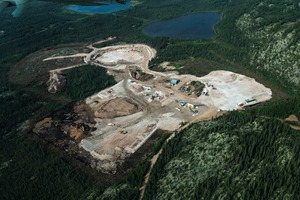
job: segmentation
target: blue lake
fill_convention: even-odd
[[[112,13],[127,9],[131,6],[131,2],[127,2],[124,4],[117,4],[119,3],[113,4],[104,5],[94,6],[90,6],[72,5],[67,7],[67,9],[80,13],[84,13],[89,14],[91,13],[104,14]]]
[[[214,32],[213,27],[219,22],[221,18],[221,14],[215,13],[202,13],[198,14],[195,14],[162,21],[151,24],[144,28],[143,32],[147,35],[152,37],[156,37],[160,36],[169,37],[173,39],[189,39],[206,38],[210,38],[214,36]]]

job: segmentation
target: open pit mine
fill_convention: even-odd
[[[57,111],[50,116],[37,123],[33,131],[48,141],[53,143],[81,161],[87,163],[98,170],[105,173],[116,173],[118,168],[129,156],[133,154],[158,130],[173,132],[179,130],[183,125],[187,126],[192,123],[210,119],[226,111],[239,109],[272,99],[272,91],[249,77],[228,71],[213,71],[202,77],[198,77],[191,75],[179,75],[173,72],[158,72],[148,69],[148,62],[156,56],[156,50],[144,44],[128,44],[97,48],[93,45],[115,39],[109,37],[108,39],[89,45],[90,52],[58,57],[53,56],[43,60],[63,59],[73,57],[81,57],[83,63],[95,65],[106,68],[108,73],[114,76],[118,83],[83,100],[67,106],[64,110]],[[57,73],[55,77],[65,69],[50,70],[50,74]]]

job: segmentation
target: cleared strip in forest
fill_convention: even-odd
[[[191,125],[197,122],[202,121],[212,120],[212,119],[220,116],[226,113],[226,111],[224,112],[216,112],[216,110],[215,109],[211,109],[202,115],[201,114],[201,118],[191,121],[183,126],[177,130],[177,132],[172,133],[170,137],[166,140],[166,144],[167,143],[173,139],[175,137],[176,133],[180,133]],[[151,174],[151,172],[156,162],[163,151],[164,145],[162,145],[162,146],[158,153],[153,156],[151,160],[151,164],[149,169],[146,175],[145,174],[144,182],[141,188],[140,189],[140,198],[138,199],[142,200],[143,199],[145,190]]]

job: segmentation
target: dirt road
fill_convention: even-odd
[[[178,133],[182,132],[184,129],[188,128],[191,124],[202,121],[210,120],[213,118],[219,117],[220,116],[226,113],[227,112],[219,112],[214,108],[212,108],[208,110],[208,111],[201,115],[193,121],[190,122],[185,125],[179,129],[178,128]],[[140,189],[140,198],[138,199],[142,200],[144,196],[145,189],[148,183],[150,175],[155,164],[157,160],[161,154],[163,150],[163,146],[156,155],[155,153],[155,155],[152,158],[150,162],[151,162],[149,170],[145,176],[144,178],[144,182],[141,188]],[[171,141],[176,135],[176,132],[175,132],[165,141],[167,142]]]
[[[210,120],[214,117],[221,115],[228,110],[238,109],[238,104],[251,98],[255,98],[256,102],[251,101],[251,103],[261,102],[271,99],[272,95],[271,90],[258,83],[253,79],[240,74],[222,70],[214,71],[203,77],[197,77],[189,74],[179,75],[175,73],[169,74],[150,70],[148,66],[150,60],[156,56],[156,50],[144,44],[129,44],[110,46],[98,48],[92,45],[115,39],[110,37],[106,40],[102,40],[88,46],[92,51],[86,54],[78,54],[56,57],[45,59],[45,61],[52,59],[61,59],[73,57],[83,57],[84,62],[106,68],[116,76],[116,79],[123,81],[90,97],[86,100],[87,105],[94,109],[100,106],[104,103],[116,98],[126,98],[132,100],[142,108],[142,113],[108,119],[95,119],[97,123],[91,137],[87,137],[82,140],[80,144],[83,148],[91,153],[91,155],[100,160],[96,167],[109,172],[114,171],[122,154],[122,159],[135,152],[138,148],[144,144],[155,130],[159,129],[178,132],[199,121]],[[194,94],[188,94],[180,89],[192,83],[190,82],[199,82],[206,86],[202,89],[206,95],[202,94],[198,96]],[[162,151],[162,149],[151,159],[151,167],[148,173],[145,177],[144,185],[141,189],[141,194],[144,195],[144,190],[153,166]],[[151,78],[145,80],[139,79],[133,77],[130,71],[130,67],[137,69]],[[74,68],[79,66],[70,66],[63,68],[53,70],[49,72],[61,72],[61,71]],[[180,80],[178,84],[171,84],[170,79]],[[168,141],[169,141],[176,135],[174,133]],[[181,123],[186,125],[181,127]]]

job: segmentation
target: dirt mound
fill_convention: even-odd
[[[142,109],[137,104],[132,102],[131,100],[124,98],[116,98],[102,104],[95,112],[95,117],[103,119],[107,119],[125,116],[133,114],[140,111]]]
[[[144,81],[148,81],[154,78],[154,76],[150,74],[143,72],[139,67],[135,66],[130,66],[129,71],[130,69],[130,73],[133,78],[137,80]]]
[[[159,66],[166,70],[174,70],[177,68],[175,66],[171,65],[170,66],[170,62],[164,62],[159,65]]]
[[[80,128],[78,128],[71,126],[70,131],[69,129],[70,135],[70,136],[76,140],[77,140],[82,137],[84,133],[84,129]]]
[[[284,120],[294,122],[299,122],[299,121],[296,115],[292,114],[294,115],[291,115],[287,118]]]

